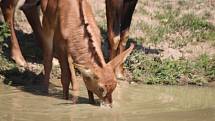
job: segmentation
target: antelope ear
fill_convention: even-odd
[[[95,73],[90,69],[82,65],[78,64],[74,64],[74,67],[78,69],[84,77],[87,77],[92,79],[93,80],[97,79],[97,77]]]
[[[109,62],[108,61],[108,65],[109,65],[114,69],[125,61],[127,57],[132,51],[134,47],[134,45],[135,44],[131,43],[130,47],[122,53],[117,56]]]

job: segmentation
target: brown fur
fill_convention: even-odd
[[[105,0],[106,4],[106,12],[108,32],[108,38],[110,49],[110,59],[112,59],[123,52],[125,49],[126,44],[128,39],[130,26],[132,18],[133,13],[135,8],[138,1],[139,0]],[[115,73],[118,79],[123,79],[123,64],[120,65],[120,66],[115,69]]]
[[[8,24],[11,32],[11,38],[10,36],[11,44],[11,58],[18,64],[22,66],[26,66],[26,62],[23,56],[18,43],[15,32],[14,27],[14,15],[18,2],[23,1],[21,0],[2,0],[0,3],[0,7],[1,7],[5,22]],[[24,0],[24,5],[31,4],[32,4],[31,9],[26,10],[25,7],[19,6],[17,7],[21,7],[27,18],[35,34],[39,44],[41,43],[41,37],[40,37],[42,29],[39,18],[39,14],[37,6],[35,5],[37,0],[26,0],[25,2]]]
[[[62,72],[61,79],[63,87],[64,95],[68,100],[69,82],[71,79],[73,88],[75,87],[79,87],[77,82],[74,82],[71,78],[71,71],[69,67],[71,67],[71,59],[75,63],[75,67],[80,70],[83,76],[86,86],[88,90],[89,97],[91,102],[94,102],[93,93],[94,93],[103,101],[107,104],[112,104],[112,93],[115,88],[117,83],[115,78],[114,71],[115,67],[122,63],[128,55],[132,50],[134,46],[133,45],[127,50],[120,55],[115,58],[106,65],[101,49],[101,37],[100,32],[97,26],[90,6],[86,0],[48,0],[48,3],[44,12],[43,24],[44,34],[46,36],[44,39],[44,56],[45,78],[46,84],[48,84],[49,77],[51,69],[51,61],[54,53],[59,60]]]
[[[74,64],[81,72],[83,76],[84,81],[88,90],[89,100],[92,104],[94,101],[93,92],[103,101],[107,104],[112,104],[112,93],[116,86],[116,80],[115,76],[114,71],[116,67],[122,64],[125,59],[132,50],[134,46],[133,44],[129,49],[128,48],[125,52],[121,52],[117,57],[112,57],[110,62],[106,64],[101,50],[101,37],[99,28],[97,26],[90,6],[86,0],[42,0],[40,1],[43,14],[43,27],[40,23],[36,4],[39,0],[27,0],[22,8],[37,37],[43,49],[44,63],[45,76],[44,77],[44,82],[47,87],[49,82],[50,74],[52,66],[52,61],[53,55],[56,55],[59,60],[61,68],[61,80],[63,87],[64,98],[68,99],[70,80],[72,80],[72,86],[74,93],[73,101],[76,102],[77,100],[79,84],[75,78],[73,62]],[[2,0],[2,6],[3,14],[5,15],[6,21],[10,26],[12,34],[11,38],[12,48],[12,56],[15,55],[14,59],[17,63],[21,65],[25,65],[25,61],[21,53],[15,34],[13,26],[13,16],[17,0]],[[13,44],[15,44],[16,48],[13,48]]]

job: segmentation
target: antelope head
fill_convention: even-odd
[[[112,93],[116,87],[117,85],[117,80],[114,72],[115,68],[124,62],[129,54],[130,54],[134,47],[134,44],[130,44],[132,45],[126,50],[124,52],[117,56],[109,62],[107,63],[103,66],[102,67],[98,66],[94,68],[87,68],[81,65],[75,65],[78,70],[82,73],[87,89],[91,91],[99,97],[101,101],[101,104],[112,107]]]

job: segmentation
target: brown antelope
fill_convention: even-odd
[[[68,98],[70,80],[72,77],[72,84],[73,90],[77,90],[79,86],[75,79],[74,74],[74,70],[72,64],[72,60],[74,60],[76,67],[82,72],[84,80],[88,90],[89,98],[90,102],[94,102],[93,93],[95,93],[102,100],[107,103],[112,103],[112,97],[111,95],[116,85],[116,80],[113,71],[117,67],[122,64],[126,57],[131,51],[133,48],[133,44],[129,49],[124,52],[120,51],[120,54],[117,56],[111,53],[111,61],[106,64],[101,51],[101,47],[100,32],[96,24],[90,7],[88,3],[84,0],[75,0],[71,1],[67,0],[42,0],[40,1],[42,10],[44,14],[43,21],[43,27],[41,27],[38,14],[37,7],[34,3],[38,3],[39,0],[26,0],[24,5],[22,8],[32,27],[38,39],[42,44],[44,51],[45,84],[48,86],[50,72],[52,66],[51,62],[54,53],[56,55],[60,62],[62,72],[61,76],[61,80],[63,87],[64,95],[67,100]],[[12,46],[12,57],[18,64],[22,65],[22,61],[25,63],[18,45],[13,26],[13,17],[16,4],[18,0],[2,0],[1,5],[2,10],[6,21],[9,25],[12,33],[11,40]],[[113,41],[114,36],[110,36],[116,28],[110,28],[119,26],[118,22],[114,23],[120,19],[119,15],[115,20],[116,12],[117,16],[121,11],[112,12],[108,12],[114,7],[118,7],[119,6],[111,6],[106,0],[107,7],[108,29],[110,43],[112,39]],[[131,22],[131,17],[134,9],[124,9],[122,10],[126,10],[124,14],[125,15],[124,18],[128,17]],[[126,26],[130,26],[130,22],[126,22],[122,25]],[[131,10],[127,17],[125,14],[128,10]],[[115,42],[111,46],[120,45]],[[74,96],[74,103],[76,100],[78,96]],[[13,49],[14,42],[17,47]],[[121,40],[125,40],[120,38],[120,43],[122,43]],[[125,38],[123,34],[121,38]],[[14,59],[13,55],[17,55]],[[125,32],[129,31],[127,28]],[[112,15],[114,18],[109,17]]]
[[[106,0],[106,11],[108,30],[108,37],[110,49],[110,60],[114,58],[117,55],[123,52],[128,39],[129,34],[129,30],[132,18],[133,13],[138,0]],[[40,0],[2,0],[1,2],[1,6],[5,20],[8,24],[10,28],[11,32],[11,56],[14,61],[18,64],[23,66],[26,65],[26,62],[22,55],[15,33],[13,23],[15,8],[18,2],[20,2],[19,6],[25,5],[34,4]],[[34,5],[31,5],[31,9],[27,9],[24,7],[22,7],[25,14],[33,30],[37,40],[41,43],[41,36],[40,38],[41,33],[40,33],[42,28],[39,20],[38,7]],[[117,78],[122,79],[123,77],[123,64],[122,64],[116,68],[115,71]],[[41,0],[42,8],[42,11],[44,11],[47,3],[47,0]]]
[[[72,79],[71,76],[73,71],[71,71],[72,65],[74,62],[75,67],[81,72],[86,86],[88,91],[89,100],[92,104],[94,101],[93,93],[97,95],[105,104],[111,105],[112,101],[112,92],[116,87],[117,83],[114,72],[114,69],[122,63],[131,52],[134,47],[133,43],[130,48],[120,54],[114,58],[108,63],[105,62],[102,52],[101,47],[101,38],[100,31],[97,26],[90,6],[86,0],[48,0],[44,5],[42,1],[42,6],[46,6],[43,15],[43,34],[45,35],[43,40],[44,56],[45,80],[47,87],[49,80],[52,64],[52,59],[54,54],[59,59],[61,70],[61,80],[63,87],[63,92],[66,99],[68,99],[70,80],[72,80],[72,84],[73,90],[77,91],[79,86],[77,82]],[[77,98],[77,95],[74,95],[73,101],[75,102]]]
[[[19,8],[21,8],[26,16],[34,32],[36,38],[41,44],[41,38],[40,36],[42,31],[42,27],[40,22],[39,15],[38,7],[36,5],[32,5],[31,8],[32,9],[27,9],[24,7],[22,7],[23,5],[28,4],[35,4],[36,2],[36,0],[1,0],[0,3],[0,5],[5,21],[9,26],[9,28],[11,32],[11,38],[10,36],[11,44],[11,57],[17,64],[22,66],[26,66],[26,62],[23,56],[18,43],[14,28],[14,14],[16,9],[16,5]],[[38,1],[37,2],[38,4]]]
[[[129,34],[129,30],[132,18],[133,13],[137,4],[138,0],[105,0],[106,2],[106,13],[107,19],[108,33],[108,37],[110,49],[110,60],[112,59],[123,52],[125,49],[126,44],[128,39]],[[118,79],[122,79],[123,77],[123,64],[122,64],[115,69],[115,73]]]

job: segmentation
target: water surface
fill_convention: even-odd
[[[45,95],[41,94],[36,86],[9,86],[4,84],[0,84],[0,121],[215,121],[215,88],[209,87],[199,87],[177,86],[158,86],[136,85],[129,85],[126,83],[122,83],[118,86],[116,91],[114,93],[114,104],[112,109],[102,108],[98,106],[88,104],[88,97],[85,89],[82,85],[81,89],[80,100],[79,104],[73,105],[72,106],[71,101],[63,100],[61,92],[62,89],[59,83],[50,87],[50,95]]]

